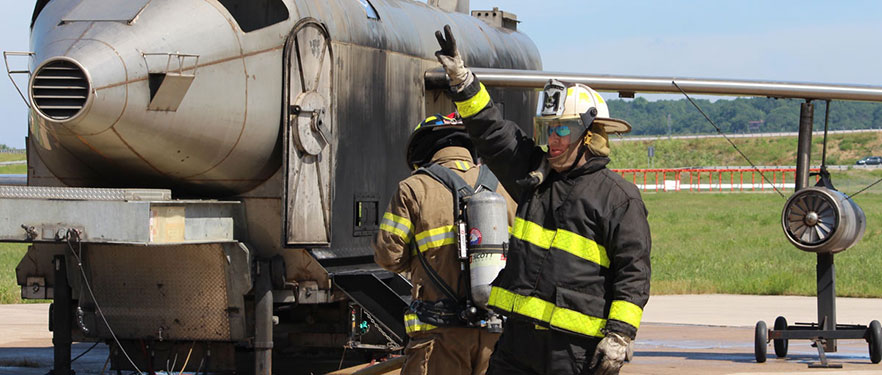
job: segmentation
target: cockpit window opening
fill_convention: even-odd
[[[30,28],[33,28],[36,20],[41,12],[50,1],[51,0],[37,0],[32,17],[32,22],[31,20]]]
[[[284,21],[289,18],[289,13],[287,8],[282,0],[218,0],[231,14],[242,30],[246,33],[267,27]]]
[[[370,2],[370,0],[357,0],[361,3],[365,10],[366,14],[369,19],[379,20],[380,19],[378,14],[373,6]]]

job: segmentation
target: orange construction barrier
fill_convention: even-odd
[[[776,187],[779,190],[793,190],[795,186],[795,168],[767,168],[757,169],[743,168],[721,169],[614,169],[613,171],[621,175],[624,179],[629,180],[643,191],[693,191],[697,192],[708,191],[744,191],[748,189],[752,191],[774,191]],[[750,182],[746,183],[744,177],[745,173],[750,173]],[[707,174],[707,183],[702,183],[702,174]],[[788,182],[787,173],[792,173],[794,177]],[[728,184],[723,183],[725,174],[728,174]],[[757,178],[757,171],[764,177]],[[811,172],[816,172],[820,169],[814,168]],[[736,183],[736,173],[738,178]],[[638,183],[639,179],[643,183]]]

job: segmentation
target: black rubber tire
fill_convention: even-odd
[[[766,323],[763,321],[757,321],[755,329],[755,357],[757,363],[762,363],[766,362],[767,357],[768,337],[768,331]]]
[[[788,349],[789,345],[789,340],[785,339],[774,339],[773,341],[775,354],[779,358],[783,358],[787,356]],[[774,331],[787,331],[788,325],[785,317],[780,316],[776,318],[774,325]]]
[[[878,364],[882,359],[882,325],[879,321],[875,320],[870,323],[868,330],[868,338],[867,338],[869,349],[870,359],[873,364]]]

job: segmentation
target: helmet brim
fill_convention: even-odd
[[[595,118],[593,123],[601,124],[604,128],[605,131],[609,134],[622,134],[630,132],[632,128],[630,124],[626,120],[607,118]]]

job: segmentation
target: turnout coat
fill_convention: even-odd
[[[552,171],[538,187],[526,187],[516,183],[538,167],[545,154],[515,123],[505,120],[482,84],[476,80],[462,92],[454,94],[454,100],[480,156],[496,175],[518,204],[506,267],[494,281],[489,304],[496,310],[515,319],[523,319],[540,326],[588,337],[604,337],[607,330],[635,338],[650,291],[650,255],[651,241],[646,209],[637,188],[607,168],[608,158],[588,156],[586,163],[563,173]]]

